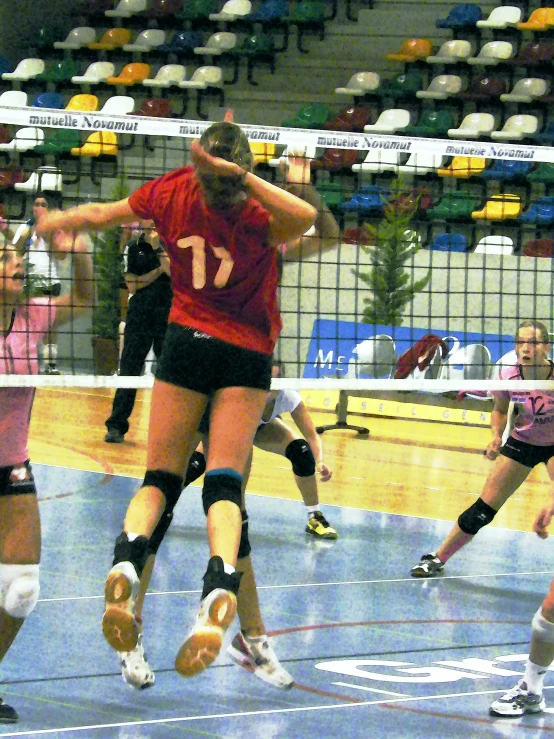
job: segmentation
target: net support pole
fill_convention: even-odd
[[[339,393],[339,398],[337,408],[337,420],[335,424],[320,426],[316,427],[317,434],[322,434],[326,431],[330,430],[343,429],[356,431],[360,435],[369,435],[370,432],[368,428],[352,425],[347,423],[348,405],[348,392],[342,389]]]

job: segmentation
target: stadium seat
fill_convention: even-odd
[[[177,16],[180,21],[207,21],[210,14],[218,12],[220,4],[220,0],[185,0],[182,11]]]
[[[287,146],[278,158],[272,159],[269,161],[269,165],[273,167],[279,167],[283,165],[286,167],[290,156],[299,156],[311,161],[316,158],[316,146],[308,143],[307,145]]]
[[[489,235],[490,236],[483,237],[477,244],[474,251],[475,254],[480,253],[484,254],[507,255],[513,254],[514,247],[513,240],[507,236]]]
[[[157,51],[164,54],[174,54],[178,56],[185,55],[193,55],[193,49],[203,45],[203,34],[199,31],[194,31],[186,30],[175,33],[171,38],[169,42],[157,47]]]
[[[34,192],[55,191],[62,192],[62,173],[58,168],[49,166],[43,166],[31,174],[28,180],[14,183],[14,188],[19,191]]]
[[[469,102],[479,102],[491,99],[496,99],[506,92],[506,83],[504,79],[500,77],[485,77],[474,81],[469,89],[458,94],[458,99]]]
[[[44,92],[37,95],[31,104],[31,107],[41,108],[60,109],[64,107],[62,95],[56,92]]]
[[[131,43],[132,33],[130,29],[122,28],[111,28],[105,32],[100,41],[89,43],[88,48],[92,50],[103,50],[112,51],[116,49],[121,48],[125,45]]]
[[[482,209],[474,211],[471,215],[474,220],[491,220],[498,221],[512,219],[516,219],[522,211],[522,205],[521,196],[517,194],[503,193],[491,196]]]
[[[366,226],[362,226],[358,227],[349,227],[344,230],[342,237],[342,243],[347,244],[370,246],[374,245],[375,238]]]
[[[72,129],[56,129],[49,132],[43,143],[34,148],[35,153],[42,154],[51,154],[53,155],[69,153],[73,147],[80,146],[80,131]]]
[[[13,72],[4,72],[1,76],[3,80],[26,81],[33,79],[44,72],[45,64],[43,60],[39,58],[26,58],[19,62],[16,68]]]
[[[181,12],[183,8],[183,4],[184,0],[153,0],[151,7],[146,13],[147,17],[155,19],[163,19],[168,18]]]
[[[347,87],[339,87],[335,88],[335,93],[339,95],[349,95],[358,97],[373,92],[379,88],[380,84],[380,76],[374,72],[358,72],[351,76],[346,86]]]
[[[105,17],[124,18],[129,18],[138,13],[145,11],[147,6],[147,0],[119,0],[118,5],[113,9],[105,11]]]
[[[352,167],[358,160],[358,151],[353,149],[338,149],[330,148],[325,150],[323,155],[320,159],[312,161],[312,168],[332,172],[338,172],[342,170],[347,170],[351,171]]]
[[[323,128],[329,130],[351,132],[363,132],[365,125],[369,124],[372,117],[372,111],[366,107],[360,106],[349,106],[342,109],[334,119],[323,124]]]
[[[516,27],[520,30],[541,31],[545,31],[554,26],[554,8],[542,7],[533,11],[527,21],[518,23]]]
[[[470,57],[466,60],[468,64],[480,66],[495,66],[508,59],[513,55],[514,49],[513,45],[509,42],[503,41],[492,41],[484,44],[480,50],[478,55],[474,57]]]
[[[406,73],[402,73],[392,78],[385,79],[375,93],[378,97],[387,97],[397,99],[413,96],[423,87],[423,78],[418,72],[414,71]]]
[[[478,28],[505,29],[509,27],[515,27],[520,22],[522,15],[522,11],[520,7],[504,5],[506,6],[495,7],[490,13],[488,19],[484,20],[479,20],[476,24]]]
[[[542,238],[531,240],[524,245],[521,254],[525,256],[541,258],[552,258],[554,255],[554,239]]]
[[[14,187],[16,183],[23,183],[25,175],[22,167],[12,162],[0,169],[0,189],[4,189]]]
[[[283,127],[312,129],[323,128],[323,125],[332,118],[332,114],[326,105],[316,103],[314,104],[308,104],[301,107],[292,119],[284,120],[281,124]]]
[[[364,131],[367,132],[385,134],[392,134],[404,130],[410,123],[410,114],[408,110],[404,109],[389,109],[382,112],[375,124],[371,124],[364,126]]]
[[[66,30],[66,29],[61,30],[59,26],[55,25],[41,26],[38,30],[33,30],[32,35],[28,39],[29,47],[38,52],[41,56],[43,52],[49,52],[56,40],[58,40]]]
[[[401,163],[402,153],[396,150],[381,150],[373,149],[368,152],[366,157],[362,163],[352,165],[353,172],[359,172],[380,173],[392,171],[396,173]]]
[[[74,84],[85,84],[92,85],[105,82],[107,78],[115,74],[115,67],[114,63],[101,61],[92,63],[87,69],[83,75],[77,75],[72,77],[71,80]]]
[[[439,203],[434,207],[427,210],[427,217],[433,220],[464,220],[471,217],[471,213],[478,207],[479,202],[476,196],[469,191],[460,190],[445,194]]]
[[[174,85],[178,86],[180,82],[186,78],[186,69],[184,65],[169,64],[161,67],[154,78],[150,78],[143,80],[142,85],[149,87],[153,87],[166,88]]]
[[[468,241],[465,235],[458,233],[444,233],[442,234],[437,234],[429,244],[429,249],[434,250],[448,252],[467,252],[468,248]]]
[[[511,180],[526,177],[532,165],[531,162],[526,161],[508,160],[496,159],[491,167],[484,170],[481,175],[483,179],[502,181]]]
[[[79,94],[73,96],[65,107],[66,110],[73,110],[78,111],[93,112],[98,110],[99,101],[95,95],[89,94]]]
[[[471,43],[467,40],[453,40],[443,43],[436,55],[428,56],[426,61],[431,64],[453,64],[465,61],[470,57],[471,51]]]
[[[23,91],[9,90],[0,94],[0,107],[26,107],[28,104],[28,100],[27,93]]]
[[[18,130],[11,141],[4,143],[0,143],[0,151],[13,151],[24,152],[33,149],[44,141],[44,132],[42,129],[34,127],[25,127]]]
[[[194,53],[198,55],[210,55],[212,56],[224,54],[235,48],[237,43],[237,37],[235,33],[227,32],[218,32],[210,36],[205,46],[199,46],[194,48]]]
[[[42,73],[36,76],[35,79],[38,82],[55,83],[62,83],[69,82],[73,76],[79,75],[80,71],[80,64],[71,58],[67,58],[52,65]]]
[[[351,200],[340,203],[340,209],[347,212],[374,213],[381,211],[388,201],[389,193],[386,189],[378,186],[365,186],[353,194]]]
[[[322,200],[330,209],[337,209],[345,199],[344,188],[340,182],[326,182],[318,183],[316,186],[317,191]]]
[[[10,60],[5,57],[1,56],[0,57],[0,75],[11,72],[14,68]]]
[[[456,138],[465,139],[463,138],[475,139],[485,135],[489,135],[494,128],[495,123],[494,116],[488,113],[473,113],[467,115],[463,120],[459,128],[453,128],[448,130],[448,136],[452,138]]]
[[[392,337],[384,334],[378,334],[358,344],[353,350],[353,354],[357,356],[356,365],[356,374],[361,373],[377,378],[382,377],[390,377],[396,367],[397,357],[395,343]]]
[[[166,40],[166,35],[164,30],[150,28],[143,31],[139,34],[133,43],[123,45],[123,50],[129,52],[149,52],[164,44]]]
[[[420,152],[411,154],[405,164],[399,166],[397,171],[404,174],[408,174],[416,176],[422,176],[434,172],[443,165],[445,157],[441,155],[430,152]]]
[[[86,14],[95,15],[99,15],[103,16],[105,11],[109,9],[113,9],[114,5],[114,0],[86,0],[86,4],[82,9]]]
[[[135,102],[133,98],[129,96],[118,95],[110,97],[106,100],[102,108],[99,112],[101,113],[115,115],[124,115],[132,113],[135,107]]]
[[[437,174],[442,177],[449,177],[461,179],[467,179],[481,175],[486,166],[486,159],[483,157],[476,157],[454,156],[452,162],[447,167],[438,169]]]
[[[431,194],[427,188],[414,187],[416,188],[404,189],[400,192],[391,195],[387,204],[384,209],[384,213],[395,213],[408,214],[418,212],[425,213],[433,206],[433,199]]]
[[[541,133],[536,133],[533,137],[533,139],[542,145],[554,145],[554,121],[550,121],[545,128]]]
[[[250,147],[253,157],[253,165],[256,166],[260,164],[269,164],[270,160],[277,156],[277,148],[275,144],[263,142],[250,142]]]
[[[179,87],[185,89],[195,89],[204,90],[210,87],[223,88],[223,77],[222,68],[215,66],[202,66],[195,70],[190,80],[184,80],[179,83]]]
[[[531,42],[522,48],[517,56],[510,59],[505,60],[505,63],[517,67],[522,67],[528,69],[533,67],[542,66],[550,63],[554,56],[554,44],[547,42]]]
[[[252,3],[248,0],[227,0],[219,13],[210,13],[209,19],[213,21],[233,21],[246,18],[252,11]]]
[[[0,125],[0,143],[5,144],[9,143],[13,138],[8,127],[4,125]]]
[[[386,54],[387,60],[392,61],[408,63],[425,59],[432,53],[432,42],[428,39],[416,38],[412,38],[404,41],[398,51],[394,53],[390,53]]]
[[[446,19],[438,19],[434,22],[437,28],[457,30],[474,27],[482,17],[482,11],[479,5],[465,3],[456,6],[450,10]]]
[[[116,156],[118,151],[118,146],[117,135],[110,131],[94,131],[87,139],[84,145],[80,147],[76,147],[71,150],[71,154],[75,156],[89,156],[93,157],[104,156]]]
[[[431,82],[426,90],[420,90],[416,92],[416,96],[421,99],[427,99],[444,100],[451,96],[457,95],[462,90],[462,80],[460,76],[456,75],[445,75],[436,76]]]
[[[53,45],[55,49],[76,50],[83,48],[96,41],[96,30],[92,27],[85,26],[81,27],[77,27],[71,30],[64,41],[56,41]]]
[[[554,223],[554,198],[552,197],[545,196],[539,198],[531,203],[526,211],[522,212],[518,217],[518,221],[522,223],[531,224],[545,225]]]
[[[267,23],[284,20],[289,14],[289,0],[265,0],[265,2],[259,7],[257,11],[251,14],[248,19],[252,22]]]
[[[539,182],[545,184],[554,184],[554,163],[545,162],[541,162],[535,171],[530,172],[527,178],[530,182]]]
[[[138,111],[135,112],[134,115],[143,116],[167,118],[172,118],[173,116],[171,105],[171,101],[169,99],[159,98],[153,98],[144,101],[141,105]]]
[[[538,117],[531,115],[518,115],[509,116],[501,130],[492,131],[490,135],[492,139],[506,141],[517,141],[532,136],[538,130]]]
[[[517,81],[513,89],[510,93],[502,94],[500,98],[502,102],[525,103],[530,103],[539,98],[543,97],[548,92],[548,83],[545,79],[527,77]]]
[[[433,109],[424,111],[420,119],[416,125],[409,125],[402,131],[407,135],[426,137],[434,137],[439,138],[445,136],[447,131],[455,125],[455,115],[451,110],[445,109]]]
[[[106,84],[116,85],[131,86],[141,83],[150,76],[151,68],[149,64],[132,62],[124,67],[118,76],[110,77],[106,79]]]

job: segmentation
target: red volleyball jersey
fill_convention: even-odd
[[[173,299],[169,320],[200,331],[237,346],[267,354],[272,353],[281,328],[277,297],[277,276],[276,250],[268,245],[269,213],[251,196],[227,211],[218,211],[207,206],[193,167],[183,167],[145,184],[129,197],[129,204],[138,217],[153,220],[170,258]]]

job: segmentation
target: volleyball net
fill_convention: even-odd
[[[320,210],[315,232],[306,234],[298,250],[284,256],[279,298],[284,327],[274,355],[285,371],[275,386],[363,391],[425,390],[438,393],[463,389],[481,391],[510,387],[499,378],[501,368],[515,363],[514,336],[521,321],[539,322],[552,329],[554,197],[554,147],[522,144],[255,126],[240,124],[251,142],[257,175],[284,185],[283,163],[292,154],[309,159],[311,174],[310,192]],[[20,226],[32,228],[33,206],[38,193],[52,207],[67,208],[85,201],[110,201],[125,197],[146,181],[190,162],[190,142],[201,135],[211,122],[24,108],[0,108],[0,196],[4,242],[11,242]],[[87,241],[95,272],[92,304],[58,330],[56,339],[59,376],[41,375],[31,377],[11,374],[4,350],[0,380],[1,385],[108,387],[149,387],[153,378],[117,376],[119,333],[124,310],[122,244],[123,228],[90,235]],[[48,242],[55,278],[63,294],[71,295],[75,281],[74,258],[64,258]],[[26,246],[28,271],[27,297],[39,294],[29,238]],[[98,345],[108,346],[109,364],[100,361]]]

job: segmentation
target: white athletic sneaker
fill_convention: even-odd
[[[521,679],[515,687],[506,692],[503,696],[492,703],[489,710],[490,715],[501,717],[520,717],[527,713],[540,713],[545,709],[546,705],[544,696],[535,694],[528,691],[526,683]]]
[[[102,621],[103,634],[112,648],[118,652],[122,651],[129,652],[137,646],[140,630],[139,626],[134,614],[134,607],[139,585],[139,578],[133,564],[127,560],[113,566],[108,575],[105,586],[105,611]]]
[[[125,683],[134,688],[140,690],[146,689],[154,685],[155,681],[155,675],[148,663],[143,644],[143,634],[139,634],[137,646],[131,652],[118,652],[122,671],[122,676]]]
[[[281,665],[274,651],[266,637],[259,638],[249,638],[239,632],[228,647],[227,652],[235,663],[252,673],[264,681],[278,688],[285,690],[291,689],[294,684],[294,679]]]

